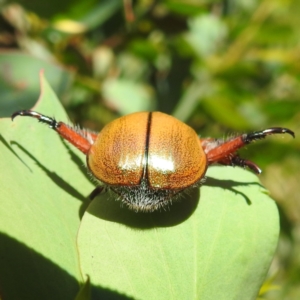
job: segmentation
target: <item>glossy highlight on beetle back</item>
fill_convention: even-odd
[[[139,183],[143,173],[143,161],[145,154],[145,144],[147,133],[147,119],[148,113],[138,113],[136,114],[128,115],[115,120],[104,127],[100,132],[96,140],[89,151],[87,158],[88,167],[96,178],[105,183],[115,185],[121,184],[124,185],[136,185]]]
[[[173,117],[159,112],[152,113],[152,121],[150,127],[149,154],[148,155],[148,172],[149,184],[152,188],[173,189],[181,189],[192,185],[199,181],[205,174],[207,166],[207,159],[201,145],[201,141],[195,131],[184,123]]]
[[[155,189],[182,189],[192,185],[200,180],[203,176],[206,170],[207,166],[206,156],[201,146],[201,142],[196,133],[192,128],[171,116],[158,112],[149,113],[147,112],[139,112],[122,117],[108,124],[99,134],[95,142],[88,153],[88,165],[94,176],[102,182],[111,185],[117,185],[136,186],[140,184],[142,180],[146,180],[149,187]]]

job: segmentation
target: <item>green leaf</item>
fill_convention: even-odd
[[[0,271],[1,295],[6,299],[74,299],[79,287],[79,283],[82,279],[80,272],[76,243],[76,237],[86,196],[92,189],[92,185],[86,177],[85,172],[82,168],[84,157],[75,150],[61,141],[56,133],[34,119],[18,117],[13,121],[6,119],[0,119],[0,151],[1,155],[0,164],[0,186],[1,192],[0,225],[1,238],[0,249]],[[68,121],[67,117],[55,95],[46,81],[42,76],[42,91],[40,99],[33,109],[50,116],[55,116],[57,120]]]
[[[97,28],[95,27],[99,26],[112,17],[112,15],[122,8],[122,1],[120,0],[104,0],[106,1],[101,1],[98,5],[94,6],[87,15],[84,16],[81,20],[81,22],[85,24],[90,29]]]
[[[109,79],[104,82],[102,87],[103,91],[103,95],[105,99],[109,106],[113,107],[123,115],[139,111],[145,111],[149,110],[153,107],[152,90],[145,85],[130,80],[122,79]]]
[[[189,26],[190,30],[185,35],[187,42],[193,47],[195,52],[199,57],[212,55],[214,53],[218,51],[218,43],[220,43],[224,40],[227,35],[227,29],[224,23],[218,18],[213,15],[207,15],[203,14],[193,18],[189,19]]]
[[[0,179],[1,198],[0,221],[0,275],[1,291],[4,298],[13,299],[75,299],[83,275],[91,277],[92,299],[120,298],[153,299],[255,299],[264,280],[276,248],[279,229],[278,212],[275,204],[260,185],[256,176],[239,168],[221,167],[209,167],[207,182],[199,189],[195,189],[165,210],[152,213],[136,213],[121,205],[112,192],[104,194],[94,200],[80,221],[86,204],[85,199],[93,187],[82,168],[84,157],[70,146],[64,143],[53,131],[32,119],[19,117],[14,120],[2,119],[0,123],[1,140]],[[35,110],[63,121],[68,120],[62,108],[46,81],[42,77],[42,94]]]
[[[258,293],[265,277],[276,248],[279,230],[278,212],[275,204],[260,185],[256,176],[244,170],[225,167],[213,167],[208,172],[209,177],[206,182],[200,189],[200,198],[197,191],[178,203],[174,203],[168,210],[150,214],[138,214],[120,206],[113,195],[104,195],[92,203],[82,220],[78,236],[78,245],[82,272],[90,275],[93,283],[132,297],[138,299],[254,299]]]
[[[206,11],[204,3],[201,1],[193,1],[179,0],[181,1],[175,0],[167,0],[169,1],[164,1],[167,8],[177,14],[185,16],[193,16],[198,15]]]
[[[36,75],[43,69],[51,85],[56,93],[60,96],[62,96],[69,86],[73,79],[73,74],[69,71],[51,62],[47,62],[26,54],[19,52],[0,52],[0,91],[1,95],[0,108],[0,117],[8,117],[13,113],[15,109],[30,109],[34,104],[39,94],[39,89],[40,89]]]
[[[82,287],[81,288],[75,299],[76,300],[90,300],[91,298],[91,289],[90,278],[88,277],[86,281]]]

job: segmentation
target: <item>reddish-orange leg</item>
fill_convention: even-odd
[[[265,138],[266,136],[276,134],[283,134],[287,133],[294,137],[295,137],[294,132],[286,128],[276,127],[272,127],[264,130],[241,135],[227,140],[217,139],[213,139],[209,138],[201,140],[204,151],[207,155],[208,165],[215,164],[219,164],[233,166],[247,167],[254,171],[255,173],[260,174],[261,170],[256,164],[251,161],[242,158],[235,152],[239,149],[252,142],[253,141]]]
[[[87,154],[90,148],[96,139],[98,134],[80,129],[75,129],[69,126],[62,122],[58,122],[54,119],[33,111],[28,110],[24,110],[15,113],[11,116],[12,120],[17,116],[28,116],[36,118],[39,122],[47,124],[50,128],[55,130],[61,137],[68,141],[85,154]]]
[[[62,122],[58,122],[54,119],[33,111],[28,110],[24,110],[15,113],[11,116],[12,120],[18,116],[29,116],[38,119],[39,122],[47,124],[50,128],[54,130],[63,138],[68,141],[86,155],[88,154],[90,148],[96,139],[98,134],[92,132],[80,129],[76,129],[69,126]],[[89,196],[91,200],[103,191],[104,187],[98,185],[92,192]]]
[[[260,168],[254,163],[248,160],[242,159],[235,151],[256,140],[262,139],[269,135],[278,134],[283,134],[287,133],[294,137],[295,137],[294,132],[286,128],[276,127],[272,127],[264,130],[241,135],[227,140],[206,138],[201,140],[202,146],[207,156],[208,165],[219,164],[233,166],[248,167],[256,173],[261,173]],[[62,122],[58,122],[53,119],[36,112],[28,110],[24,110],[15,113],[11,116],[13,120],[16,116],[28,116],[36,118],[41,122],[49,125],[49,127],[55,130],[58,134],[76,147],[85,154],[88,154],[90,148],[96,139],[97,138],[97,134],[85,130],[79,129],[78,130],[71,127]]]

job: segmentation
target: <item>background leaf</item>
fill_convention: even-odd
[[[52,62],[51,63],[23,53],[13,52],[0,52],[0,89],[1,93],[0,110],[0,117],[8,117],[18,109],[30,109],[35,103],[40,91],[39,81],[37,79],[37,75],[42,68],[44,70],[51,85],[54,90],[60,97],[63,96],[72,81],[73,77],[72,73],[69,71]]]

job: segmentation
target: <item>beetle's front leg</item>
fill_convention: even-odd
[[[207,156],[209,166],[210,165],[216,163],[218,164],[234,166],[248,167],[258,174],[261,173],[260,168],[254,163],[248,160],[239,157],[236,151],[241,148],[250,143],[256,140],[265,138],[266,136],[276,134],[282,134],[287,133],[294,137],[295,137],[294,132],[286,128],[277,127],[273,127],[260,131],[245,134],[225,140],[219,139],[213,139],[209,138],[201,140],[202,146]]]
[[[11,116],[12,120],[18,116],[27,116],[32,117],[38,119],[39,122],[47,124],[50,128],[54,130],[63,138],[68,141],[85,154],[87,154],[90,148],[96,139],[97,135],[94,133],[74,127],[74,128],[62,122],[58,122],[54,119],[41,114],[34,111],[28,110],[23,110],[15,113]]]

